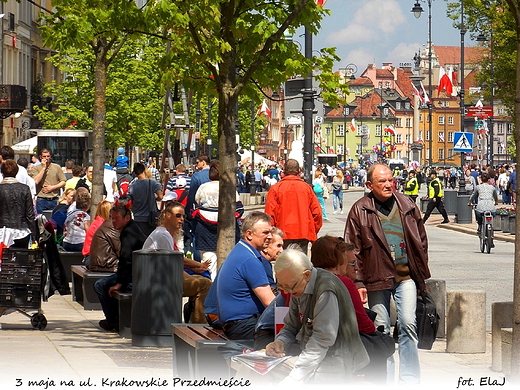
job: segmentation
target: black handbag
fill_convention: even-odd
[[[437,335],[440,320],[440,316],[438,315],[435,303],[429,293],[424,291],[419,294],[417,298],[416,316],[418,343],[418,349],[431,350]],[[396,342],[398,341],[398,324],[395,325],[393,336]]]

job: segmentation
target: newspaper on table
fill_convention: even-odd
[[[232,360],[243,364],[256,372],[261,375],[264,375],[283,362],[292,356],[279,357],[267,356],[264,349],[261,350],[255,351],[240,354],[232,357]]]

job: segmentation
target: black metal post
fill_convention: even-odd
[[[211,161],[212,157],[212,102],[211,97],[208,97],[208,134],[207,138],[208,156]]]
[[[347,107],[343,107],[344,126],[343,131],[344,138],[343,153],[343,162],[345,166],[346,164],[346,155],[347,137],[347,129],[346,125],[347,111]]]
[[[304,90],[302,91],[303,101],[304,134],[304,142],[303,165],[305,182],[312,183],[313,146],[313,126],[312,119],[314,107],[314,100],[312,86],[312,70],[310,70],[304,80]],[[309,29],[305,27],[305,58],[310,59],[312,58],[312,35]]]
[[[460,114],[461,118],[460,120],[461,132],[465,132],[464,124],[465,120],[465,108],[464,97],[465,93],[464,88],[464,80],[465,76],[464,67],[464,38],[465,34],[464,19],[464,8],[463,1],[461,1],[461,23],[460,27],[461,45],[461,64],[459,72],[460,74]],[[465,185],[465,175],[461,173],[459,181],[459,194],[466,194]],[[464,172],[464,167],[465,153],[461,151],[461,171]]]
[[[252,115],[251,124],[251,157],[252,173],[254,176],[255,165],[254,161],[255,147],[255,105],[253,101],[251,103],[251,117]]]

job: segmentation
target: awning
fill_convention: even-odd
[[[12,146],[13,150],[14,150],[15,154],[32,154],[36,152],[34,151],[37,146],[37,136],[36,136],[34,137],[33,137],[18,143]]]

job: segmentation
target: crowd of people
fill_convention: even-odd
[[[442,203],[443,191],[457,175],[444,169],[431,169],[429,175],[417,170],[396,171],[383,164],[357,169],[322,164],[315,167],[311,186],[303,180],[299,162],[291,158],[281,167],[274,164],[268,167],[237,166],[236,221],[234,247],[218,269],[216,251],[219,205],[220,164],[204,155],[197,156],[195,168],[177,164],[174,175],[164,184],[153,161],[135,163],[131,169],[123,148],[111,165],[107,158],[104,170],[104,200],[97,205],[96,214],[90,216],[93,166],[80,167],[68,160],[63,168],[53,162],[49,149],[41,150],[37,161],[27,168],[15,162],[12,148],[3,146],[0,150],[2,180],[0,186],[0,223],[9,246],[25,248],[37,237],[34,221],[36,215],[47,213],[58,243],[64,251],[82,252],[86,266],[93,271],[112,271],[113,275],[97,280],[94,285],[104,315],[98,326],[107,331],[118,331],[119,321],[116,293],[132,290],[132,253],[137,250],[172,250],[184,253],[183,292],[186,302],[183,312],[185,322],[203,323],[223,331],[230,340],[259,349],[274,357],[292,356],[265,376],[253,380],[272,383],[341,383],[358,380],[379,384],[391,382],[396,371],[399,383],[416,384],[420,382],[416,309],[417,292],[426,291],[426,280],[431,277],[428,265],[428,239],[424,225],[435,206],[448,222]],[[515,167],[503,166],[497,172],[489,168],[470,167],[463,175],[465,187],[481,213],[501,194],[503,203],[515,203],[516,179]],[[343,236],[318,235],[328,217],[324,198],[332,195],[334,214],[347,214]],[[240,201],[240,192],[266,192],[264,211],[251,211],[243,218],[244,209]],[[344,208],[343,191],[351,185],[363,187],[367,190],[348,210]],[[416,202],[422,184],[428,185],[429,205],[423,217]],[[280,305],[289,308],[280,332],[275,331],[275,312]],[[392,298],[396,306],[398,330],[395,341],[391,336],[390,303]],[[394,365],[395,342],[399,359],[398,369]],[[240,374],[253,377],[251,371]]]

